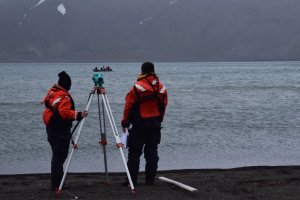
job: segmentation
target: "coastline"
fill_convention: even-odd
[[[162,200],[166,199],[213,199],[211,200],[227,199],[299,199],[300,193],[300,166],[255,166],[251,167],[245,167],[229,169],[189,169],[161,171],[158,172],[155,185],[149,186],[144,184],[144,172],[140,173],[138,180],[138,185],[136,188],[136,193],[132,194],[130,189],[121,185],[126,175],[125,173],[109,173],[109,184],[106,183],[104,173],[69,173],[65,179],[71,186],[68,192],[64,190],[58,198],[56,193],[50,190],[50,174],[29,174],[7,175],[0,175],[0,199],[9,199],[13,200],[22,199],[75,199],[75,195],[81,199],[106,199],[110,200],[115,199],[158,199]],[[172,179],[198,189],[197,191],[193,193],[158,179],[161,176]]]

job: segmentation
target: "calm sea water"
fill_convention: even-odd
[[[300,159],[300,62],[251,62],[249,63],[156,63],[156,71],[169,91],[169,103],[162,131],[162,141],[159,147],[159,170],[195,168],[227,168],[258,165],[300,165]],[[93,74],[92,70],[97,64],[0,64],[1,75],[0,92],[0,174],[37,173],[50,172],[51,150],[46,138],[45,126],[42,121],[42,112],[44,108],[40,103],[50,86],[57,81],[57,74],[63,70],[67,71],[72,79],[71,93],[75,101],[76,108],[80,110],[85,108],[88,96],[93,84],[91,78]],[[104,172],[103,155],[102,147],[98,143],[100,137],[97,107],[97,98],[93,99],[89,115],[83,127],[79,141],[79,148],[75,153],[71,162],[70,171],[75,172]],[[106,91],[119,132],[125,96],[140,72],[140,63],[129,63],[123,64],[109,63],[115,72],[103,73]],[[108,142],[107,151],[109,171],[124,171],[124,166],[109,125],[107,131]],[[142,161],[140,170],[144,170]]]

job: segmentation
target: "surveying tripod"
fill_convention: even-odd
[[[92,100],[97,91],[98,108],[100,127],[101,139],[102,140],[98,142],[103,146],[104,158],[106,181],[108,182],[107,162],[106,153],[106,149],[105,147],[107,143],[106,139],[106,135],[105,118],[104,110],[106,110],[107,115],[114,135],[116,142],[117,147],[120,151],[125,168],[130,187],[134,194],[135,190],[127,165],[123,150],[124,145],[121,142],[114,118],[113,117],[109,102],[105,92],[105,88],[103,87],[103,83],[104,83],[102,74],[96,72],[92,78],[95,84],[95,85],[91,91],[88,100],[85,111],[88,111]],[[74,141],[72,141],[73,147],[68,158],[64,173],[59,187],[56,193],[60,194],[65,180],[66,176],[74,151],[77,149],[78,143],[82,128],[86,118],[83,118],[79,123],[79,127]],[[100,104],[100,95],[102,100]],[[100,112],[102,108],[102,113]]]

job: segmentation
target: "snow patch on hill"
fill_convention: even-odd
[[[61,4],[57,7],[57,11],[61,13],[63,15],[67,14],[66,13],[66,9],[64,5],[62,4]]]
[[[28,10],[31,10],[37,7],[46,1],[47,0],[40,0],[37,4],[29,8],[31,9]]]

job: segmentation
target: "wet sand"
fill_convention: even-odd
[[[239,199],[243,200],[248,199],[254,200],[259,199],[277,200],[296,199],[300,199],[300,166],[283,166],[281,167],[250,167],[230,169],[211,169],[159,171],[155,186],[149,186],[144,184],[144,173],[140,174],[135,194],[134,195],[128,187],[121,186],[126,173],[109,173],[109,184],[106,183],[104,173],[70,173],[67,175],[66,182],[70,183],[71,187],[68,191],[63,191],[59,196],[54,192],[50,190],[50,174],[0,175],[0,200],[35,199],[39,200],[52,199],[75,199],[75,196],[81,199],[89,199],[93,200],[100,199],[112,200],[121,199],[161,200],[182,199],[228,200]],[[184,183],[199,190],[195,192],[190,192],[168,183],[162,181],[158,179],[161,176],[166,177]]]

